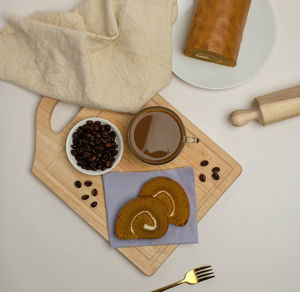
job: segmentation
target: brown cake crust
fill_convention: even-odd
[[[228,66],[236,66],[244,29],[246,23],[251,1],[252,0],[198,0],[196,4],[192,21],[184,52],[186,56],[210,62],[214,62],[220,64]]]
[[[134,239],[148,239],[159,238],[163,236],[167,232],[169,225],[169,218],[165,206],[158,199],[150,197],[144,198],[139,197],[132,200],[125,204],[119,213],[116,220],[115,229],[115,234],[118,238],[123,240]]]
[[[190,208],[189,201],[187,195],[181,185],[177,182],[167,177],[157,177],[145,183],[140,192],[139,197],[153,197],[159,200],[165,205],[168,212],[169,218],[170,223],[180,226],[184,226],[188,221],[190,214]]]

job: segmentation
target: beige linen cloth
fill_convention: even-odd
[[[167,85],[171,79],[171,30],[177,16],[177,0],[86,0],[70,12],[36,12],[26,17],[7,16],[7,24],[0,32],[0,79],[6,80],[26,88],[36,93],[79,105],[117,111],[135,113],[156,93]]]

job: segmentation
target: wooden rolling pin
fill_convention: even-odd
[[[255,98],[253,102],[253,108],[249,110],[237,110],[233,112],[230,117],[231,123],[235,126],[243,126],[251,120],[256,120],[262,125],[266,125],[287,119],[300,115],[300,85],[269,94]]]

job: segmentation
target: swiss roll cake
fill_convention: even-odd
[[[144,184],[140,192],[139,197],[152,197],[157,199],[161,201],[165,205],[169,218],[170,223],[175,225],[182,226],[186,225],[189,219],[190,215],[190,208],[189,201],[187,195],[181,185],[177,182],[167,177],[157,177],[149,181]]]
[[[198,0],[195,6],[194,13],[186,43],[184,54],[189,57],[205,61],[212,62],[232,67],[236,66],[244,30],[248,15],[249,9],[251,4],[251,0]]]
[[[157,199],[152,197],[142,198],[139,197],[130,201],[122,208],[117,217],[115,227],[115,233],[116,237],[122,240],[135,239],[148,239],[159,238],[163,236],[167,232],[169,225],[169,221],[167,213],[164,204]]]

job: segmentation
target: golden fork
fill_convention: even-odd
[[[161,288],[156,290],[151,291],[154,292],[161,292],[166,290],[184,283],[192,284],[196,284],[198,283],[209,279],[215,277],[215,276],[211,267],[212,266],[203,266],[194,269],[186,273],[184,279],[180,281]]]

